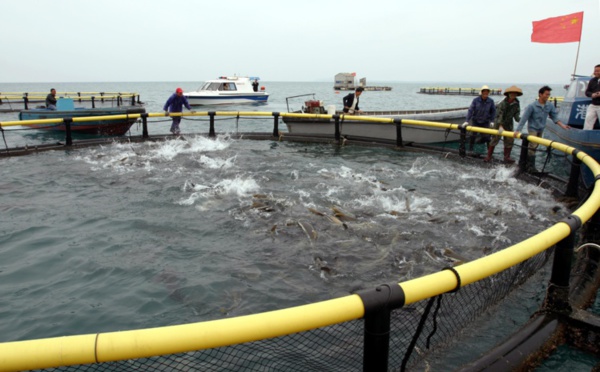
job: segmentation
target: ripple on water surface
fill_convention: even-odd
[[[131,144],[118,144],[66,152],[60,151],[3,160],[5,166],[1,168],[0,221],[5,233],[0,238],[0,276],[2,280],[0,314],[5,321],[1,341],[157,326],[233,316],[303,304],[344,295],[357,289],[395,280],[400,281],[430,273],[457,262],[475,259],[535,234],[566,215],[547,192],[515,180],[511,168],[497,167],[482,169],[430,155],[414,154],[385,149],[239,140],[221,136],[215,140],[191,136],[186,140]]]

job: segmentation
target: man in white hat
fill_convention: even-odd
[[[520,122],[520,103],[517,97],[523,94],[521,89],[513,85],[505,90],[504,94],[506,98],[498,104],[496,116],[494,120],[493,128],[499,131],[500,134],[503,130],[513,131],[513,120]],[[510,164],[516,162],[510,156],[514,141],[514,137],[504,137],[504,162]],[[498,136],[492,136],[491,142],[489,144],[487,155],[484,159],[485,162],[490,162],[492,159],[492,155],[495,147],[499,143],[501,136],[497,135]]]
[[[474,98],[468,110],[466,121],[462,126],[466,126],[468,125],[485,128],[489,128],[493,122],[496,115],[496,109],[494,101],[489,97],[490,89],[486,84],[480,89],[480,96]],[[473,151],[475,140],[478,133],[473,133],[470,138],[469,151]],[[481,134],[481,142],[488,143],[490,142],[490,135],[485,134]]]

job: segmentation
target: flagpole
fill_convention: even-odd
[[[576,73],[576,70],[578,61],[578,57],[580,48],[581,41],[581,39],[578,43],[577,53],[576,58],[574,70],[573,77]]]
[[[577,66],[579,53],[580,49],[581,41],[582,28],[583,24],[584,12],[581,12],[581,27],[579,35],[579,40],[578,45],[576,58],[573,76],[573,78],[576,73],[576,70]]]

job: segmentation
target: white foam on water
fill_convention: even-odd
[[[196,160],[201,164],[206,167],[212,169],[229,169],[235,166],[235,160],[237,159],[237,155],[226,159],[211,157],[203,154]]]
[[[259,184],[251,177],[245,177],[239,176],[232,179],[224,179],[212,185],[198,184],[194,184],[193,188],[194,192],[185,198],[182,199],[175,203],[182,205],[193,205],[199,200],[213,200],[227,196],[232,195],[239,197],[246,197],[261,190]],[[204,206],[198,206],[203,210]],[[188,183],[187,180],[184,189]]]

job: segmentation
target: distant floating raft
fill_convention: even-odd
[[[385,86],[362,86],[362,88],[366,91],[391,91],[393,87]],[[354,85],[350,86],[334,86],[334,90],[354,90],[359,86],[355,86]]]
[[[129,105],[134,106],[138,105],[140,106],[144,104],[140,99],[139,93],[125,92],[66,92],[58,91],[56,95],[56,99],[63,98],[71,98],[74,102],[83,103],[85,107],[93,108],[106,104],[113,106],[125,106]],[[12,112],[30,109],[29,104],[34,104],[39,103],[44,104],[49,91],[45,92],[0,92],[0,112]]]
[[[457,95],[476,96],[480,95],[481,88],[460,88],[438,87],[425,87],[420,89],[419,93],[423,94],[440,95]],[[490,95],[502,95],[502,89],[490,89]]]

